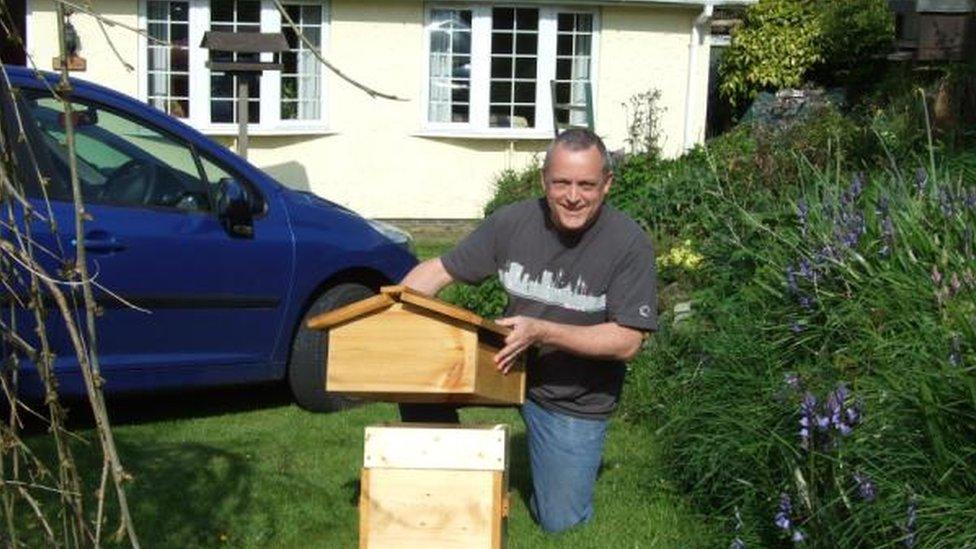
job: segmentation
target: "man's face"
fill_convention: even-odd
[[[561,146],[557,146],[551,153],[549,169],[542,176],[544,189],[552,220],[558,230],[566,232],[577,232],[586,229],[595,218],[612,183],[612,174],[604,176],[602,169],[603,165],[601,154],[595,146],[584,150],[574,151]]]

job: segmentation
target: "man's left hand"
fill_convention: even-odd
[[[511,328],[512,332],[505,339],[505,346],[494,357],[496,366],[503,374],[507,374],[515,363],[515,359],[524,351],[533,345],[542,342],[545,336],[548,322],[538,319],[522,316],[515,316],[497,319],[497,324]]]

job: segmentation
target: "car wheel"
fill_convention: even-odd
[[[328,338],[323,336],[323,331],[307,329],[306,323],[309,319],[317,315],[374,295],[374,291],[364,285],[353,283],[342,283],[327,290],[316,299],[304,316],[293,340],[288,371],[288,381],[297,404],[304,409],[315,412],[325,412],[345,409],[355,404],[358,400],[326,392],[325,383],[327,368]]]

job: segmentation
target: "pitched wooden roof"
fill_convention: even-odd
[[[510,329],[483,318],[475,313],[433,297],[427,296],[411,288],[401,285],[382,287],[380,294],[322,314],[312,318],[306,324],[311,329],[325,330],[358,317],[386,308],[397,302],[406,303],[429,310],[444,316],[505,336],[510,333]]]

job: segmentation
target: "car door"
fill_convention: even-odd
[[[240,178],[233,169],[202,156],[183,139],[160,130],[136,116],[75,96],[73,106],[79,179],[89,219],[84,225],[84,244],[102,315],[96,320],[99,358],[110,390],[252,381],[269,376],[271,357],[281,330],[293,262],[293,241],[285,212],[276,202],[277,197]],[[65,144],[65,114],[61,102],[41,92],[27,95],[26,104],[63,188],[67,188],[68,156]],[[227,230],[215,210],[215,195],[221,179],[235,178],[248,192],[256,210],[249,236]],[[53,192],[48,203],[59,230],[51,233],[46,223],[34,221],[36,238],[49,250],[61,250],[69,260],[75,255],[74,209],[67,192]],[[62,333],[57,342],[63,358],[68,344]],[[46,211],[48,205],[37,202],[38,211]],[[58,367],[70,367],[71,359]]]

